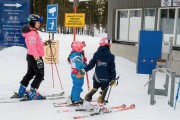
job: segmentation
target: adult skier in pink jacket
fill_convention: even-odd
[[[42,58],[44,55],[44,44],[41,40],[41,38],[38,33],[38,29],[40,26],[40,24],[43,20],[43,18],[37,15],[33,14],[30,14],[28,18],[28,25],[24,25],[22,28],[22,34],[25,38],[25,42],[27,47],[27,57],[26,57],[28,68],[26,75],[23,78],[20,83],[20,87],[18,93],[14,94],[13,97],[20,98],[24,97],[22,96],[26,96],[26,98],[30,100],[37,99],[46,99],[42,95],[36,92],[36,91],[39,87],[42,81],[43,79],[44,81],[44,63]],[[33,79],[32,83],[31,84],[30,91],[27,92],[26,89],[31,79]]]

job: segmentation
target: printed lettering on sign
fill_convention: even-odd
[[[161,0],[161,5],[162,7],[171,6],[172,2],[172,0]]]

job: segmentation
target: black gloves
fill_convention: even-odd
[[[39,69],[43,68],[44,65],[42,59],[41,58],[37,58],[36,60],[37,64],[37,66]]]

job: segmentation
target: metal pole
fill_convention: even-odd
[[[154,96],[155,94],[155,77],[156,71],[154,69],[152,72],[152,77],[151,84],[150,88],[151,86],[151,93],[150,91],[151,96],[150,100],[150,104],[153,105],[155,104]]]
[[[176,74],[173,70],[172,74],[171,85],[170,101],[168,103],[172,108],[174,104],[174,94],[175,84],[175,80]]]
[[[74,27],[74,41],[76,41],[76,27]],[[74,13],[76,13],[77,6],[78,5],[74,4]]]
[[[52,33],[52,40],[54,40],[54,33]]]
[[[147,84],[148,84],[148,94],[150,94],[151,88],[151,86],[152,74],[149,74],[149,80]]]

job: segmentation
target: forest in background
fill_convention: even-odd
[[[107,29],[107,25],[108,5],[108,0],[93,0],[89,1],[85,1],[79,2],[78,6],[77,7],[77,13],[85,13],[85,23],[87,31],[87,35],[88,34],[92,31],[94,26],[97,28],[95,29],[100,29],[100,27],[104,29]],[[68,29],[64,27],[65,16],[65,13],[73,13],[74,11],[73,7],[74,3],[73,2],[69,2],[69,0],[31,0],[32,4],[32,13],[37,14],[44,17],[44,21],[41,26],[45,31],[46,27],[47,9],[47,5],[52,4],[58,4],[58,26],[59,30],[58,31],[59,33],[63,33],[65,34],[67,30]],[[69,33],[73,32],[73,29],[68,28]]]

